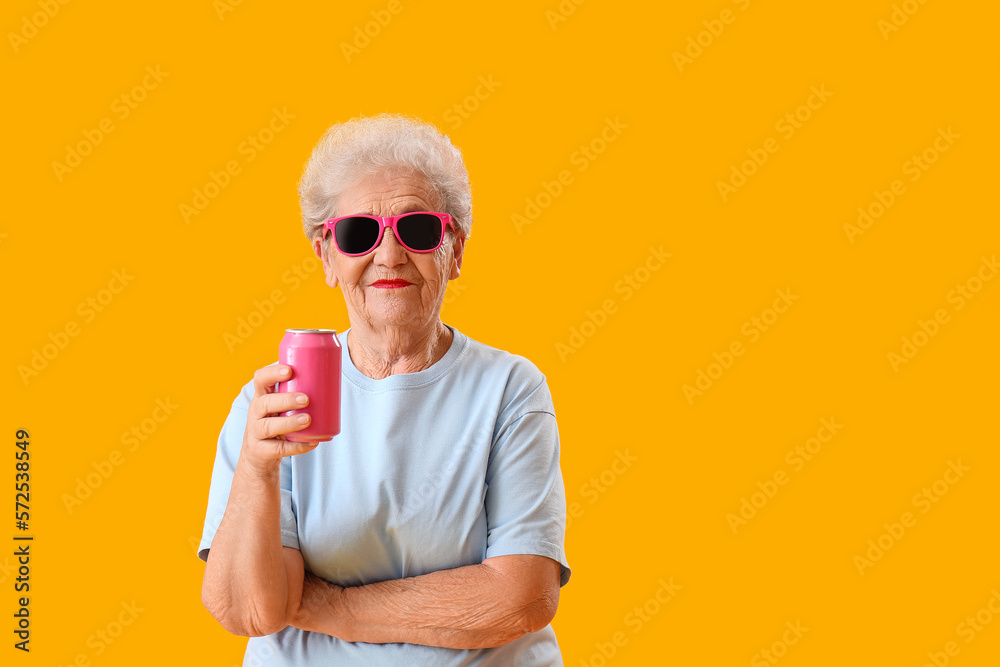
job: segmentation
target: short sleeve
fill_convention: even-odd
[[[247,408],[254,389],[250,382],[233,403],[229,414],[220,433],[212,475],[205,521],[201,540],[197,554],[203,561],[207,560],[212,541],[225,513],[236,465],[239,457],[247,420]],[[287,457],[280,463],[281,509],[281,537],[282,545],[298,549],[297,520],[292,504],[291,481],[291,466]]]
[[[559,464],[560,452],[558,429],[548,390],[543,378],[530,394],[518,400],[518,409],[504,420],[493,443],[486,476],[487,558],[504,555],[525,554],[543,555],[561,563],[561,585],[567,584],[571,573],[564,550],[566,511],[565,493]]]

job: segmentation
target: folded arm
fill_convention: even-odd
[[[234,634],[244,636],[261,636],[277,632],[288,625],[288,620],[297,608],[303,587],[304,565],[299,550],[282,546],[280,536],[280,493],[277,470],[270,479],[245,471],[238,465],[225,515],[217,531],[208,555],[202,589],[202,603],[225,629]]]
[[[348,641],[374,643],[402,642],[460,649],[495,647],[511,642],[527,633],[541,630],[551,621],[557,608],[560,586],[560,565],[557,561],[538,555],[511,555],[488,558],[480,564],[438,571],[414,577],[347,588],[339,587],[309,573],[305,574],[300,606],[289,624],[304,630],[320,632]]]
[[[223,517],[213,538],[206,565],[202,589],[202,603],[227,631],[244,636],[262,636],[283,630],[299,606],[304,574],[303,561],[299,550],[283,546],[281,539],[281,508],[280,463],[282,458],[313,450],[317,444],[287,441],[279,436],[305,428],[297,416],[281,416],[283,412],[305,405],[297,402],[298,394],[273,391],[278,381],[291,377],[291,369],[286,365],[270,365],[256,371],[254,377],[255,394],[247,409],[247,419],[241,451],[233,472],[229,497]]]

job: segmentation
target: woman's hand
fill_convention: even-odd
[[[302,630],[311,631],[321,631],[346,641],[355,641],[350,635],[349,619],[344,612],[342,603],[344,594],[344,588],[331,583],[305,570],[303,580],[302,594],[297,609],[290,619],[289,624]]]
[[[282,412],[307,407],[309,397],[302,393],[277,392],[275,384],[291,379],[292,369],[286,364],[269,365],[257,370],[254,375],[254,397],[250,402],[241,455],[250,471],[260,474],[273,474],[277,470],[283,457],[313,451],[319,442],[294,442],[286,440],[280,436],[307,428],[311,419],[308,414],[281,416]]]

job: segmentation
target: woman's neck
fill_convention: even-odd
[[[388,327],[378,332],[364,325],[356,326],[353,322],[348,337],[348,353],[353,364],[363,374],[374,379],[382,379],[391,375],[414,373],[430,367],[444,356],[450,347],[454,333],[438,319],[427,329],[416,330],[402,327]]]

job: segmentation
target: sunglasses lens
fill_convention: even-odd
[[[402,241],[413,250],[420,251],[429,251],[437,248],[441,242],[442,234],[442,222],[437,216],[426,214],[418,213],[402,217],[396,225]]]
[[[335,228],[336,243],[342,252],[353,254],[365,253],[374,248],[379,235],[379,223],[374,219],[362,217],[350,217],[337,222]]]

